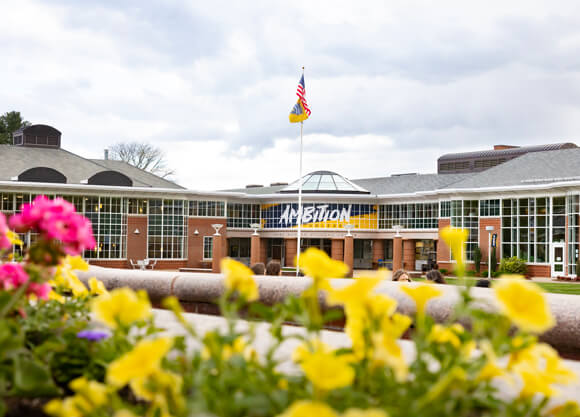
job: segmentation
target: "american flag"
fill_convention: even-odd
[[[305,87],[304,76],[303,74],[298,84],[296,95],[298,96],[304,108],[307,115],[310,116],[311,112],[308,106],[305,96]]]

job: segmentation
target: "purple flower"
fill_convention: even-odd
[[[81,338],[86,339],[90,341],[99,341],[103,339],[107,338],[111,335],[109,333],[105,331],[95,330],[84,330],[77,333],[77,338]]]

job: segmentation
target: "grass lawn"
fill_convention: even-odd
[[[565,294],[580,295],[580,284],[567,283],[553,282],[534,282],[538,285],[543,288],[546,292],[555,293]],[[459,285],[460,281],[456,278],[452,277],[446,277],[446,283],[454,285]],[[424,278],[414,278],[413,281],[424,281]],[[478,278],[466,278],[469,279],[480,279]]]

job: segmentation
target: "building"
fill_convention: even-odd
[[[525,259],[533,276],[576,275],[579,245],[580,187],[580,149],[571,144],[557,144],[521,154],[482,171],[461,173],[392,175],[387,177],[350,180],[334,172],[316,171],[303,176],[302,248],[317,246],[356,269],[376,268],[379,264],[418,271],[436,261],[440,268],[452,269],[453,261],[448,248],[439,238],[439,230],[449,225],[468,228],[467,259],[472,261],[474,249],[479,246],[483,254],[483,270],[488,252],[488,241],[493,234],[497,258],[516,256]],[[298,182],[211,192],[190,190],[119,161],[85,159],[61,148],[61,132],[49,126],[34,125],[14,133],[14,145],[0,145],[0,210],[7,214],[17,211],[21,203],[31,201],[36,195],[61,196],[72,202],[92,221],[98,247],[84,255],[92,264],[114,267],[130,267],[131,260],[156,259],[156,269],[218,268],[219,261],[225,254],[246,263],[276,259],[291,267],[297,252]],[[503,155],[505,148],[485,152],[489,160]],[[23,236],[28,244],[35,236]]]

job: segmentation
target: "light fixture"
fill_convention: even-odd
[[[141,234],[140,233],[139,229],[137,229],[139,228],[135,229],[133,233],[137,235]]]
[[[223,227],[223,224],[212,224],[212,226],[215,230],[215,232],[214,236],[220,236],[219,230]]]
[[[199,235],[199,232],[196,228],[193,233],[195,236]]]
[[[258,223],[253,223],[249,225],[254,231],[253,235],[257,236],[258,234],[258,229],[260,228],[260,224]]]
[[[394,225],[393,228],[395,231],[396,232],[395,237],[401,237],[400,230],[401,232],[402,226],[400,225]]]
[[[492,247],[492,233],[495,229],[496,228],[492,225],[488,225],[487,227],[486,225],[486,231],[488,231],[488,280],[492,279],[491,278],[491,256],[492,250],[496,250]]]
[[[354,225],[352,224],[345,224],[343,228],[347,230],[347,232],[346,236],[352,236],[351,231],[354,227]]]

